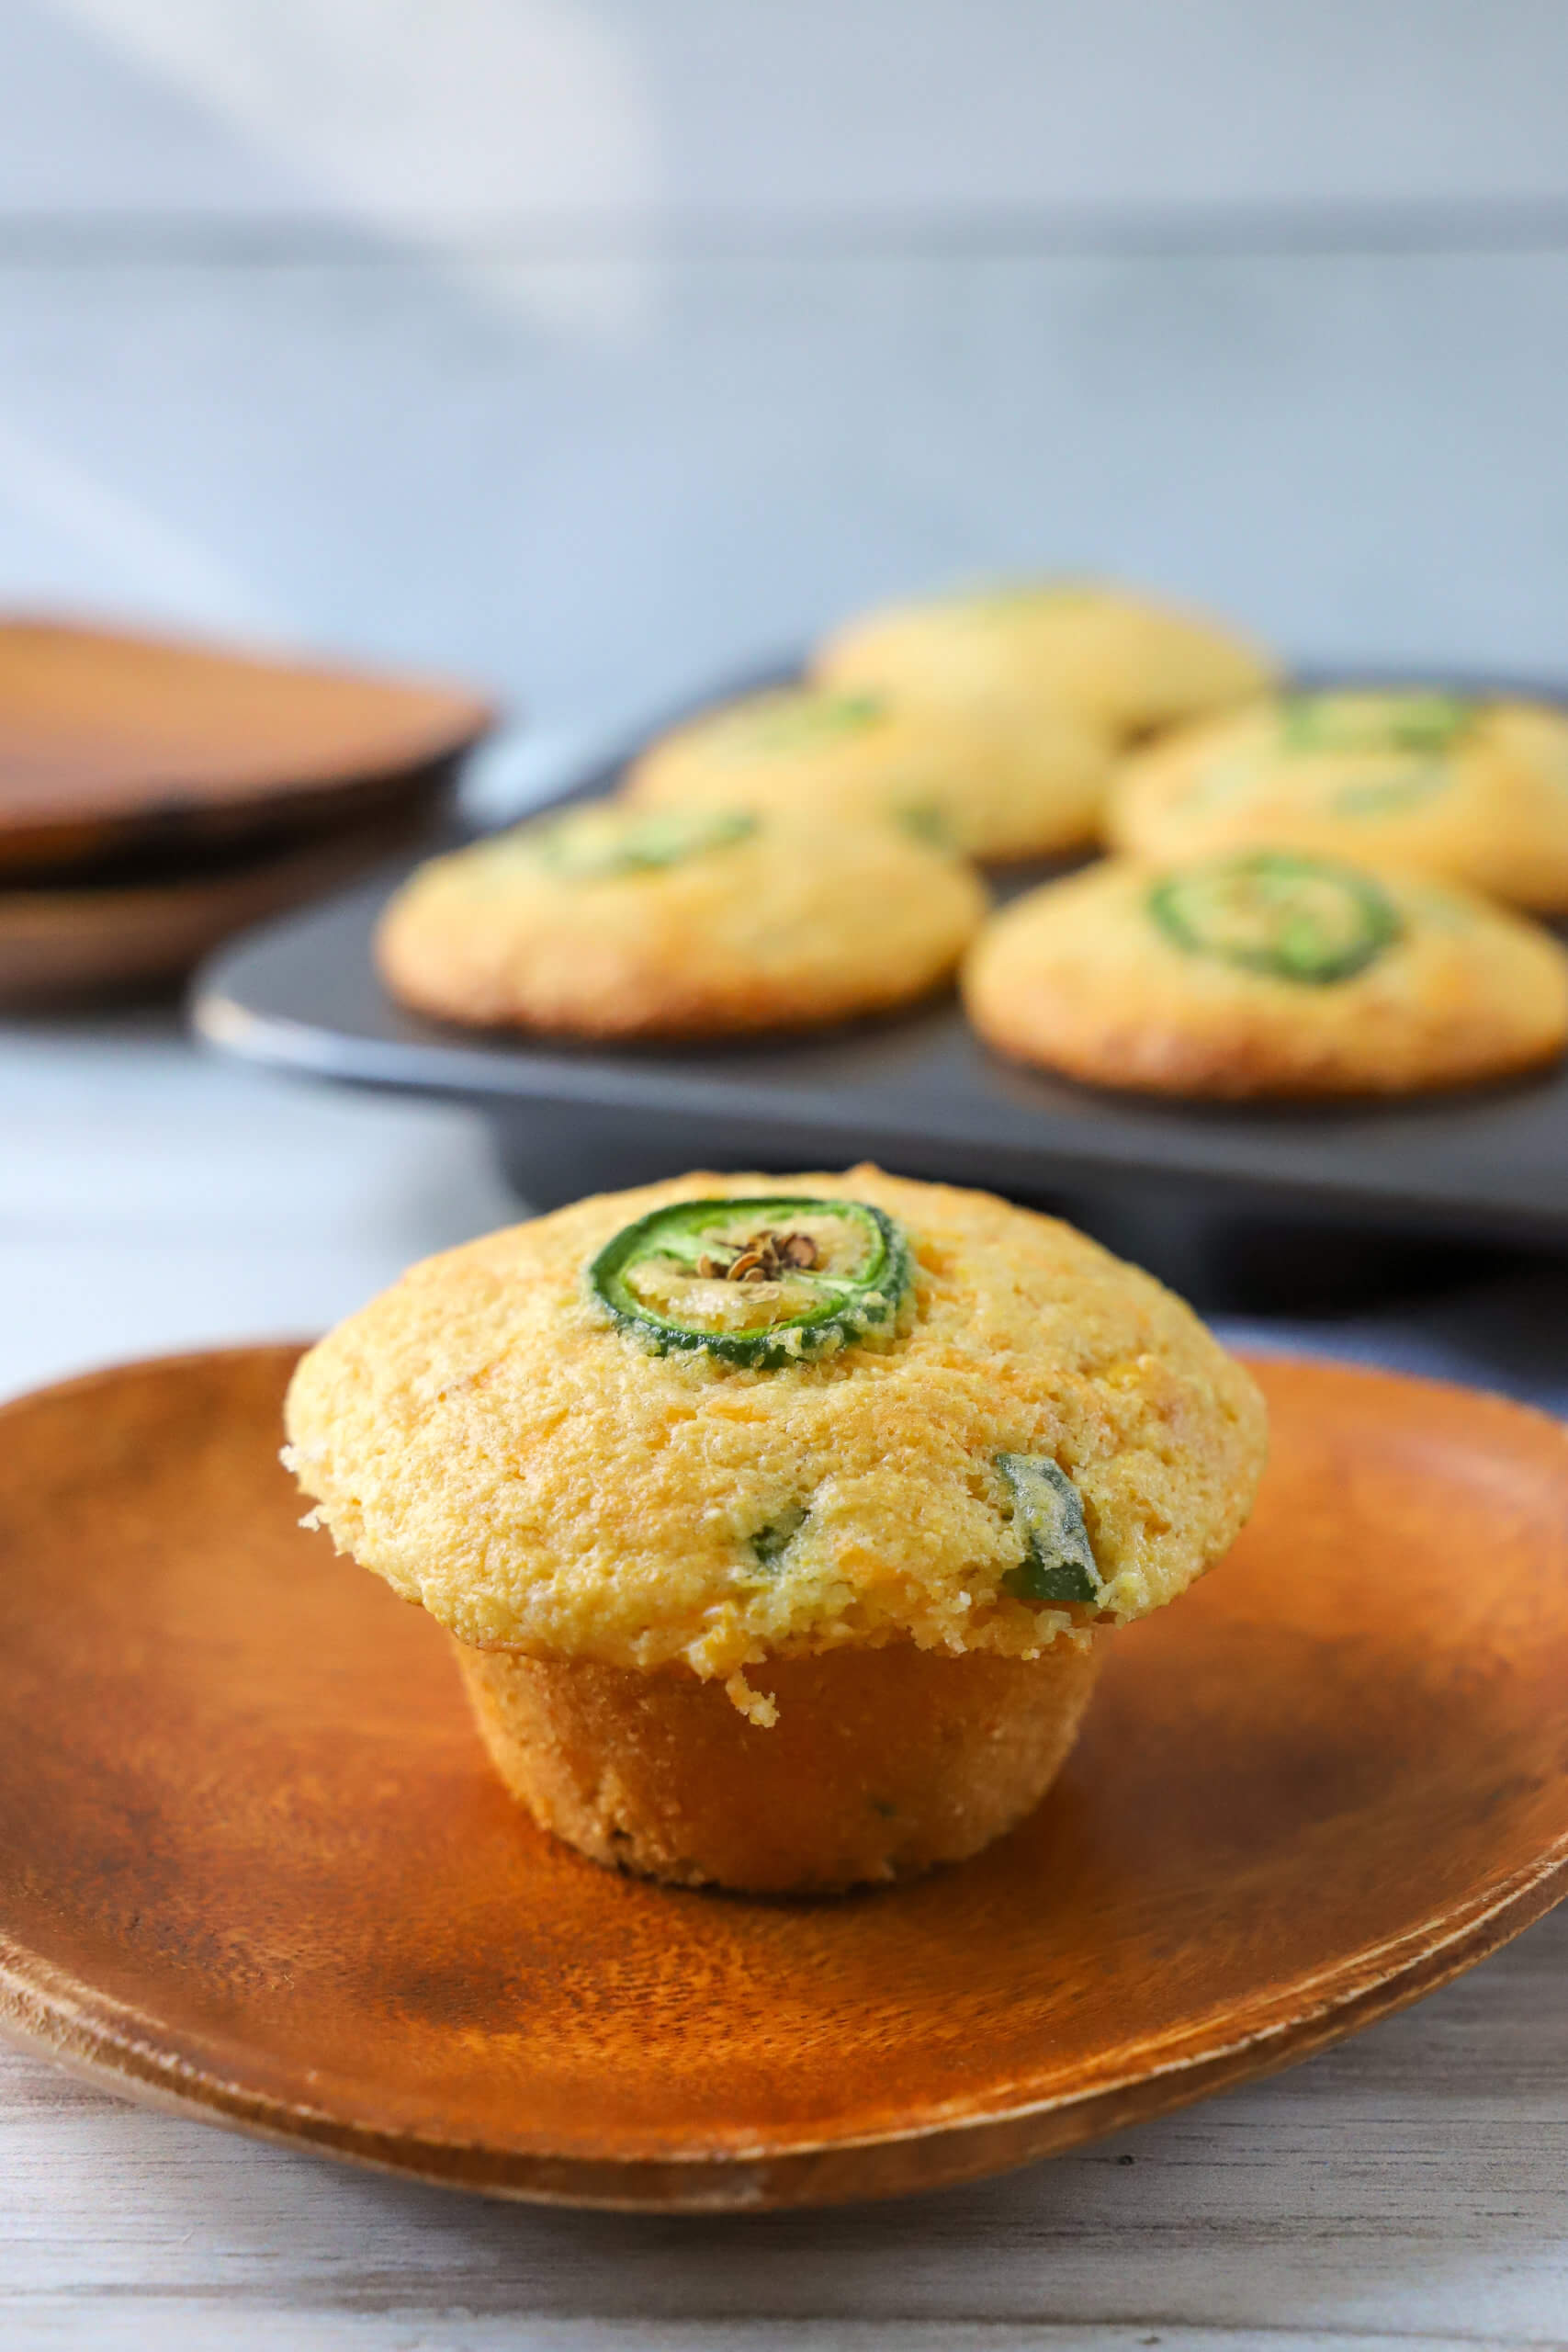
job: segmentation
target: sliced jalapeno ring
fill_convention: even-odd
[[[1477,707],[1460,696],[1439,693],[1351,693],[1289,695],[1282,700],[1280,712],[1281,748],[1292,753],[1402,753],[1430,757],[1449,752],[1473,722]]]
[[[785,689],[735,707],[716,720],[714,739],[720,752],[741,758],[784,756],[813,752],[818,746],[861,731],[884,718],[886,707],[880,696],[865,692],[807,687]]]
[[[1474,721],[1477,707],[1458,694],[1287,694],[1279,708],[1279,739],[1284,751],[1298,752],[1344,752],[1349,751],[1415,752],[1426,758],[1450,750]]]
[[[1294,983],[1320,986],[1350,978],[1367,967],[1401,936],[1402,924],[1394,903],[1371,877],[1348,867],[1293,853],[1265,851],[1226,858],[1162,878],[1149,889],[1147,911],[1169,941],[1182,950]]]
[[[1103,1588],[1085,1524],[1081,1500],[1072,1482],[1053,1459],[1004,1453],[996,1457],[997,1466],[1014,1501],[1014,1523],[1024,1540],[1024,1561],[1001,1577],[1003,1590],[1030,1603],[1095,1602]]]
[[[811,1359],[838,1348],[891,1333],[912,1281],[912,1259],[901,1228],[883,1212],[864,1203],[784,1194],[682,1202],[654,1211],[617,1233],[587,1268],[588,1287],[619,1325],[659,1353],[699,1349],[727,1362],[772,1369]]]
[[[536,827],[525,828],[514,837],[517,847],[560,878],[575,882],[601,881],[661,870],[741,841],[756,830],[757,819],[742,811],[624,810],[617,808],[573,811]]]

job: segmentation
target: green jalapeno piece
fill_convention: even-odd
[[[615,808],[572,811],[540,826],[525,828],[515,838],[517,847],[560,878],[575,883],[621,878],[660,870],[741,841],[756,831],[756,818],[745,812],[630,811]]]
[[[955,852],[957,844],[947,814],[938,803],[929,801],[901,804],[890,811],[893,822],[908,836],[923,845],[952,854]]]
[[[1152,919],[1177,947],[1274,978],[1305,985],[1324,985],[1348,979],[1364,969],[1401,936],[1401,921],[1392,899],[1370,876],[1328,861],[1286,852],[1260,851],[1223,859],[1162,878],[1150,888],[1146,903]]]
[[[1458,695],[1438,693],[1348,693],[1287,695],[1280,705],[1280,743],[1285,752],[1299,753],[1402,753],[1431,758],[1450,751],[1475,719],[1477,707]]]
[[[758,1565],[770,1571],[776,1568],[807,1520],[808,1513],[803,1505],[792,1504],[782,1507],[770,1521],[753,1531],[749,1539],[750,1548]]]
[[[883,718],[886,707],[880,697],[867,693],[838,693],[807,689],[796,694],[785,693],[739,707],[716,721],[716,739],[721,751],[741,758],[791,756],[864,729]]]
[[[914,1274],[909,1249],[901,1229],[885,1213],[864,1203],[786,1195],[685,1201],[652,1212],[615,1235],[587,1269],[589,1289],[620,1326],[659,1353],[700,1350],[730,1363],[773,1370],[892,1332]]]
[[[1085,1524],[1081,1500],[1072,1482],[1053,1459],[1004,1453],[996,1457],[997,1466],[1014,1501],[1014,1523],[1024,1539],[1024,1560],[1001,1577],[1002,1589],[1030,1603],[1095,1602],[1103,1588]]]

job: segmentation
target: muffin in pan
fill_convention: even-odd
[[[986,909],[985,888],[964,862],[893,825],[865,821],[828,824],[787,808],[759,815],[731,808],[643,810],[591,803],[428,862],[391,900],[377,931],[377,960],[390,989],[409,1006],[450,1021],[594,1039],[699,1037],[833,1022],[903,1005],[945,982]]]
[[[1461,1085],[1527,1069],[1558,1057],[1568,1042],[1568,954],[1538,926],[1454,887],[1288,850],[1261,849],[1161,867],[1115,858],[1014,901],[985,930],[967,960],[963,983],[967,1012],[980,1034],[1004,1053],[1094,1084],[1196,1097],[1394,1094]]]
[[[307,1354],[288,1398],[288,1459],[335,1543],[450,1629],[485,1738],[504,1779],[544,1825],[596,1858],[680,1883],[795,1891],[889,1878],[974,1852],[1032,1808],[1066,1753],[1112,1629],[1172,1600],[1225,1552],[1247,1513],[1263,1459],[1263,1407],[1250,1380],[1179,1301],[1065,1225],[979,1193],[898,1180],[865,1166],[844,1175],[697,1176],[586,1201],[423,1262]]]
[[[628,798],[649,807],[784,808],[814,813],[823,823],[889,816],[912,830],[986,862],[1007,862],[1077,849],[1093,839],[1111,771],[1112,746],[1108,735],[1064,708],[1040,709],[1025,715],[936,704],[928,699],[810,685],[774,689],[709,711],[657,740],[634,764],[625,785]]]
[[[1021,582],[983,592],[884,608],[849,621],[824,643],[815,659],[814,674],[840,692],[880,692],[937,714],[986,718],[1021,741],[1065,710],[1118,744],[1267,693],[1279,673],[1273,659],[1221,625],[1102,582],[1066,580]]]
[[[1294,847],[1325,855],[1428,871],[1540,913],[1568,910],[1568,713],[1519,701],[1475,699],[1422,690],[1294,694],[1175,736],[1126,762],[1112,788],[1106,821],[1112,846],[1148,859],[1172,859],[1244,846]]]

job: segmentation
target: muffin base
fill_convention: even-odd
[[[749,1670],[749,1681],[776,1701],[779,1720],[770,1729],[754,1725],[733,1706],[722,1685],[678,1669],[649,1675],[580,1658],[540,1659],[454,1645],[482,1738],[503,1781],[541,1826],[599,1862],[685,1886],[714,1884],[753,1893],[822,1893],[908,1876],[975,1854],[1034,1809],[1069,1753],[1102,1659],[1102,1636],[1081,1646],[1062,1642],[1035,1659],[924,1652],[908,1644],[781,1659]]]

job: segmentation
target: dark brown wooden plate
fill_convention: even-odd
[[[0,873],[9,875],[205,852],[367,819],[404,792],[411,777],[442,775],[491,728],[496,714],[487,700],[458,687],[261,656],[238,650],[20,616],[0,623]]]
[[[122,997],[129,991],[167,987],[185,978],[221,940],[270,916],[311,901],[419,847],[432,847],[440,796],[427,792],[412,797],[407,808],[292,842],[287,847],[193,870],[181,877],[66,888],[0,888],[0,1009],[38,1009]]]
[[[903,1889],[807,1905],[669,1892],[610,1875],[538,1834],[489,1773],[437,1629],[295,1524],[299,1504],[276,1459],[279,1399],[293,1351],[263,1347],[118,1369],[19,1400],[0,1413],[0,2008],[8,2029],[116,2091],[428,2179],[540,2199],[699,2211],[835,2200],[921,2188],[1024,2162],[1289,2063],[1443,1982],[1517,1931],[1564,1891],[1568,1845],[1568,1431],[1523,1408],[1462,1390],[1325,1364],[1264,1363],[1276,1442],[1259,1512],[1229,1563],[1177,1607],[1120,1637],[1075,1759],[1038,1815],[977,1860]]]

